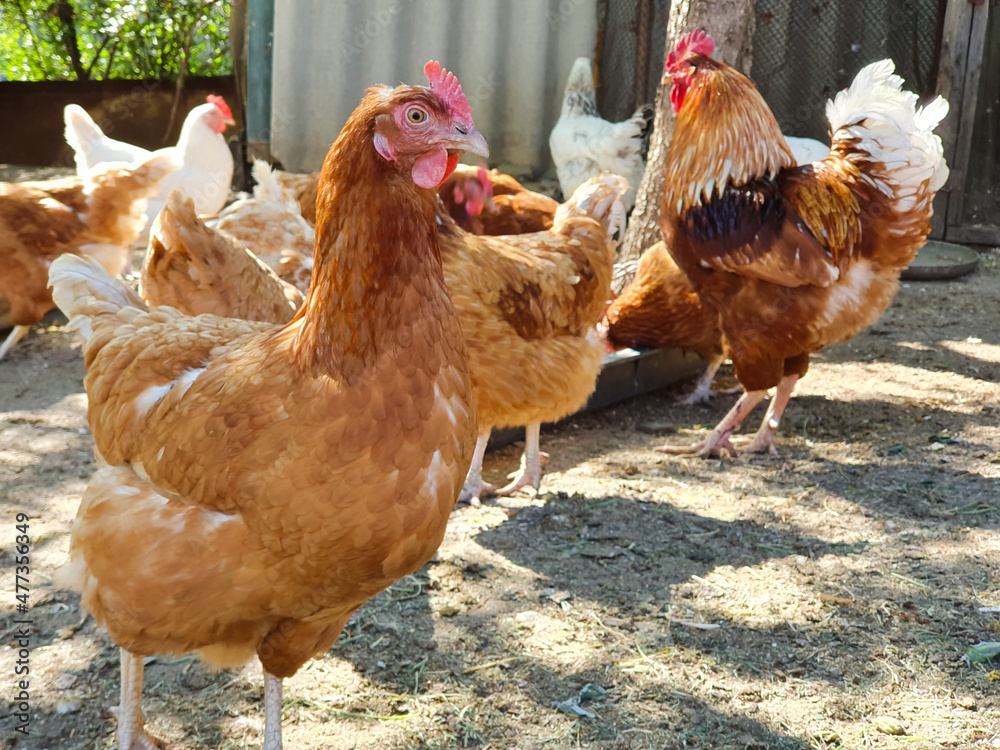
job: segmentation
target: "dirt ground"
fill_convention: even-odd
[[[1000,662],[965,664],[961,656],[978,641],[1000,641],[1000,254],[985,252],[978,273],[956,281],[905,283],[895,304],[871,330],[818,356],[786,412],[779,436],[780,456],[704,461],[669,457],[651,450],[660,443],[694,439],[723,415],[737,396],[718,396],[709,406],[681,407],[674,400],[689,384],[575,418],[543,432],[543,449],[551,453],[541,494],[457,509],[437,559],[363,607],[332,650],[285,683],[284,730],[288,748],[608,748],[1000,748]],[[118,684],[117,649],[92,619],[82,619],[78,597],[53,589],[50,576],[66,555],[72,518],[93,464],[79,343],[55,318],[37,327],[0,366],[0,507],[3,586],[2,696],[14,697],[18,625],[13,586],[16,513],[30,515],[30,736],[18,734],[13,702],[0,721],[0,746],[43,750],[112,748]],[[192,658],[151,658],[146,674],[145,709],[152,731],[183,748],[259,748],[262,737],[262,679],[257,666],[213,674]],[[518,447],[487,455],[486,478],[498,482],[518,465]],[[735,384],[730,368],[716,387]]]

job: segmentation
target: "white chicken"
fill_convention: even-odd
[[[149,200],[147,211],[148,220],[141,237],[147,237],[149,228],[172,190],[180,185],[193,200],[198,214],[214,214],[220,211],[227,201],[234,171],[233,157],[222,134],[228,125],[235,125],[230,109],[222,97],[210,95],[206,103],[191,110],[184,121],[178,142],[175,146],[156,150],[156,154],[170,154],[176,156],[183,166],[161,182],[159,193]],[[109,138],[82,107],[70,103],[64,108],[65,138],[74,151],[78,174],[83,175],[94,165],[111,161],[133,162],[149,158],[152,153],[138,146]]]
[[[549,140],[550,149],[563,195],[569,198],[582,183],[605,170],[625,177],[631,187],[621,201],[628,212],[634,206],[636,186],[640,185],[645,167],[645,163],[641,152],[643,134],[649,119],[647,111],[643,108],[635,112],[630,119],[615,124],[601,118],[597,108],[591,63],[590,58],[580,57],[574,63],[566,85],[560,118],[551,132]]]

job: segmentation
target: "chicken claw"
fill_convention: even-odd
[[[736,456],[737,450],[726,436],[719,439],[707,439],[693,445],[684,446],[678,445],[667,445],[655,447],[654,451],[678,456],[682,458],[705,458],[722,457],[725,450],[732,457]]]
[[[539,441],[540,423],[533,423],[526,426],[526,444],[519,471],[515,473],[513,482],[494,492],[499,497],[512,495],[518,489],[531,485],[537,494],[540,486],[541,474],[541,466],[547,456],[539,451]]]
[[[456,504],[466,503],[476,507],[481,507],[480,498],[484,495],[489,496],[496,493],[496,488],[482,479],[482,463],[490,434],[488,430],[478,436],[471,464],[462,490]]]
[[[767,395],[767,390],[745,392],[719,424],[705,440],[693,446],[688,447],[672,446],[663,446],[653,449],[657,451],[687,457],[721,457],[723,449],[733,456],[737,456],[738,451],[731,443],[730,438],[739,427],[743,420]]]
[[[711,387],[718,370],[725,360],[725,355],[720,353],[710,359],[703,374],[699,377],[694,391],[686,396],[677,399],[678,404],[689,406],[707,402],[713,397],[719,395],[727,395],[743,392],[742,386],[717,391],[713,391]]]

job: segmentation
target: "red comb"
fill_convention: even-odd
[[[206,101],[216,106],[222,113],[226,117],[232,119],[232,114],[230,109],[223,97],[216,95],[207,95]]]
[[[695,29],[680,40],[676,46],[675,51],[682,60],[693,55],[701,55],[706,56],[711,55],[715,48],[714,40],[705,32],[699,29]]]
[[[464,123],[472,126],[472,116],[470,104],[463,93],[462,88],[454,74],[443,69],[438,61],[430,60],[424,67],[424,72],[429,82],[430,91],[440,98],[448,108],[452,115]]]

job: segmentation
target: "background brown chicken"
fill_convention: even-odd
[[[179,166],[173,156],[158,156],[131,166],[118,163],[97,166],[83,177],[40,182],[0,183],[0,293],[10,305],[13,329],[0,347],[0,360],[54,305],[48,286],[48,271],[52,260],[64,253],[93,257],[113,275],[125,270],[131,256],[131,246],[143,228],[148,197],[157,193],[160,181]]]
[[[735,451],[729,437],[772,386],[778,386],[758,433],[741,451],[774,451],[774,436],[795,383],[807,371],[810,354],[833,342],[846,341],[877,319],[897,291],[899,272],[910,263],[929,232],[933,196],[948,178],[940,141],[932,131],[948,110],[943,98],[919,110],[915,95],[904,90],[890,60],[870,64],[826,107],[833,143],[826,159],[797,167],[774,118],[752,83],[734,69],[709,57],[715,46],[710,37],[698,30],[683,38],[668,58],[666,73],[672,80],[671,101],[678,116],[669,151],[660,223],[667,247],[707,308],[716,310],[745,394],[705,441],[694,449],[699,456]]]
[[[278,188],[296,201],[300,208],[300,213],[310,225],[315,225],[316,219],[316,203],[319,172],[307,173],[293,173],[271,168],[271,172]],[[257,194],[257,189],[255,188],[255,197],[264,197]],[[260,160],[254,164],[256,174],[256,165]],[[262,181],[258,178],[258,186]]]
[[[703,306],[686,276],[677,265],[661,240],[647,250],[640,258],[634,278],[607,309],[600,329],[609,348],[613,350],[629,347],[676,347],[693,351],[709,364],[693,392],[682,400],[686,405],[706,401],[712,393],[711,386],[716,373],[726,356],[717,312]]]
[[[427,63],[430,87],[373,87],[349,119],[325,161],[319,188],[314,275],[307,299],[294,320],[284,327],[206,315],[190,318],[169,307],[147,309],[138,297],[91,262],[64,257],[52,265],[54,296],[84,338],[90,423],[101,468],[92,478],[78,512],[61,581],[81,591],[83,604],[122,647],[122,699],[118,714],[118,748],[161,746],[144,732],[141,705],[143,655],[197,651],[215,665],[238,664],[257,654],[265,670],[265,750],[281,748],[281,680],[330,647],[353,612],[375,593],[424,564],[437,548],[470,464],[476,428],[461,330],[440,269],[434,187],[444,180],[462,150],[489,155],[458,82],[435,63]]]
[[[463,230],[478,234],[495,235],[518,234],[550,230],[559,202],[546,195],[528,190],[511,176],[501,173],[495,169],[487,171],[484,166],[472,167],[460,164],[453,175],[442,185],[438,192],[449,214]]]
[[[299,205],[282,183],[278,173],[265,162],[258,160],[254,165],[254,175],[257,181],[253,197],[238,200],[228,206],[216,216],[207,220],[207,226],[227,232],[252,251],[255,256],[277,272],[280,277],[303,292],[307,292],[312,269],[315,229],[302,215]]]
[[[271,269],[231,235],[208,227],[197,215],[193,201],[187,197],[182,188],[177,188],[170,195],[152,227],[149,245],[143,264],[141,294],[146,303],[152,306],[169,305],[188,315],[208,314],[281,324],[289,322],[304,301],[304,295],[295,287],[282,281]]]
[[[620,199],[627,190],[627,181],[615,175],[603,174],[586,181],[557,211],[551,231],[494,237],[463,232],[450,218],[441,217],[441,248],[445,277],[460,317],[467,345],[480,434],[463,497],[472,499],[487,491],[508,494],[523,486],[539,487],[541,475],[540,423],[557,420],[581,408],[593,390],[605,351],[593,329],[608,303],[616,243],[611,239],[624,224],[625,214]],[[491,428],[526,425],[526,445],[521,468],[511,483],[500,490],[482,484],[481,465]]]

